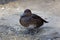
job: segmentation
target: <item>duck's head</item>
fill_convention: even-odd
[[[25,10],[23,15],[27,16],[31,16],[32,13],[30,9],[27,9]]]

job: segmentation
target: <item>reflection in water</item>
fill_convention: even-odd
[[[20,34],[29,35],[38,35],[43,34],[47,32],[47,33],[53,29],[54,28],[48,27],[41,27],[43,28],[35,29],[31,29],[33,30],[29,29],[25,30],[20,32]]]

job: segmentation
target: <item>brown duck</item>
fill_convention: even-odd
[[[48,23],[48,22],[43,19],[39,16],[35,14],[32,14],[31,10],[30,9],[26,9],[21,17],[19,21],[21,25],[27,28],[39,28],[40,27],[45,23],[43,22]]]

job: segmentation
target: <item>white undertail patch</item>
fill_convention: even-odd
[[[27,27],[29,28],[33,28],[37,26],[33,24],[32,24]]]

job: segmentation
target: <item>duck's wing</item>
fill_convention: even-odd
[[[35,14],[32,14],[32,18],[41,20],[46,23],[48,23],[48,22],[39,16]]]

